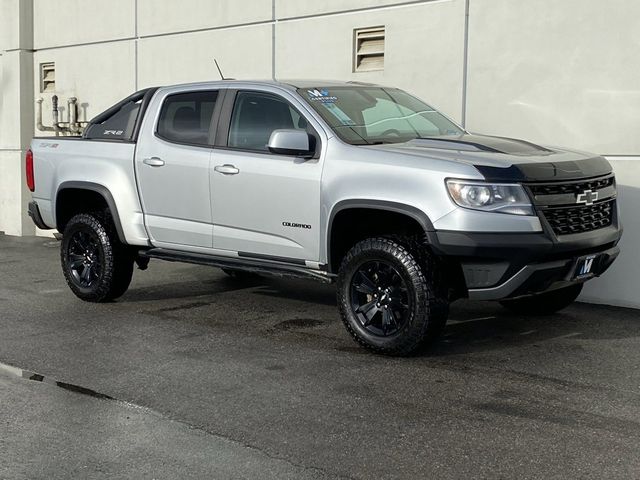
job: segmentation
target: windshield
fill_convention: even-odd
[[[405,142],[413,139],[440,136],[455,136],[463,134],[463,130],[434,109],[416,98],[398,89],[362,86],[342,86],[338,87],[321,87],[298,89],[298,92],[322,117],[342,140],[353,145],[367,145]]]

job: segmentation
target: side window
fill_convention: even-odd
[[[218,91],[198,91],[171,95],[165,99],[161,109],[157,127],[157,134],[162,138],[172,142],[202,145],[209,145],[209,132]]]
[[[283,99],[274,95],[264,93],[244,91],[237,94],[230,124],[228,143],[229,147],[261,151],[268,151],[267,144],[274,129],[307,129],[307,121],[290,104]]]
[[[142,102],[142,97],[136,101],[131,101],[124,104],[114,113],[108,118],[100,123],[91,124],[84,136],[89,139],[109,139],[128,140],[132,137],[133,131]]]

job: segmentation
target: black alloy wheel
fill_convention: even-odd
[[[85,289],[90,289],[92,285],[99,279],[103,269],[103,258],[101,250],[99,246],[99,239],[93,232],[80,230],[75,232],[70,239],[67,250],[66,259],[73,282],[79,287]]]
[[[134,258],[133,248],[123,245],[119,240],[112,220],[108,212],[95,212],[93,213],[81,213],[71,218],[65,227],[60,251],[62,267],[68,286],[77,297],[83,300],[91,302],[103,302],[113,300],[124,294],[128,288],[132,278]]]
[[[351,279],[351,305],[354,313],[364,328],[373,335],[386,336],[392,335],[400,331],[407,321],[410,313],[410,299],[406,283],[396,269],[389,263],[382,260],[367,262],[361,265]]]
[[[376,237],[360,241],[347,252],[340,267],[337,280],[337,297],[339,309],[344,325],[355,341],[364,347],[378,353],[392,355],[410,355],[439,336],[446,322],[449,307],[446,284],[442,280],[439,264],[424,245],[409,238],[396,238]]]

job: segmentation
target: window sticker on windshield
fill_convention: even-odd
[[[339,99],[335,96],[329,95],[329,91],[325,89],[314,89],[312,90],[307,90],[310,101],[319,101],[323,103],[334,103]]]
[[[344,125],[355,125],[356,123],[343,111],[333,103],[324,103],[323,106],[330,112]]]

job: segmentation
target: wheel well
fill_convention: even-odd
[[[56,200],[56,228],[62,233],[70,219],[74,216],[80,213],[97,212],[109,211],[109,206],[107,201],[101,193],[92,190],[76,188],[66,188],[58,193]]]
[[[410,216],[399,212],[370,208],[351,208],[342,210],[335,215],[331,226],[329,248],[330,260],[330,267],[332,272],[337,272],[343,258],[350,248],[358,242],[370,237],[389,235],[397,235],[417,237],[424,234],[424,229],[417,220]]]
[[[425,229],[416,219],[409,215],[400,212],[369,208],[351,208],[340,211],[336,214],[331,225],[329,247],[330,272],[337,273],[343,258],[353,245],[362,240],[377,236],[404,236],[419,242],[426,242]],[[440,266],[444,274],[444,280],[448,286],[450,301],[467,296],[466,285],[459,259],[452,257],[439,257]]]

